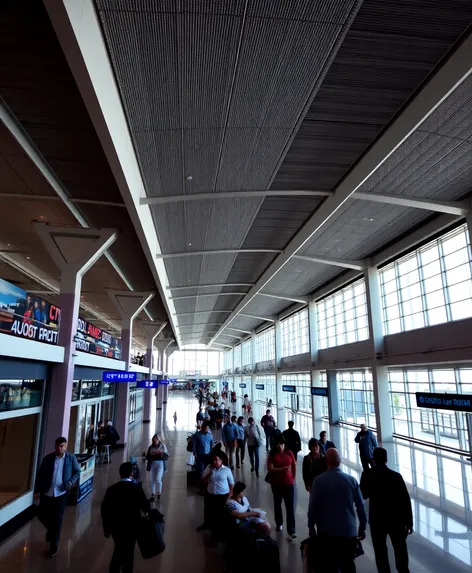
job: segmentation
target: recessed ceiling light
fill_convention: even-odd
[[[9,243],[7,243],[7,246],[9,247],[12,245]]]
[[[28,256],[26,258],[27,260],[31,260],[29,259],[32,257]]]
[[[192,246],[192,243],[188,243],[189,246]]]
[[[190,181],[194,178],[190,175],[189,175],[185,178],[189,181]]]
[[[373,218],[369,218],[370,223],[371,222],[375,220]]]

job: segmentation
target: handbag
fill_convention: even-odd
[[[147,460],[146,469],[146,471],[150,472],[151,470],[152,462],[151,460]]]
[[[195,457],[193,453],[190,453],[187,459],[186,464],[186,465],[193,466],[195,465]]]
[[[264,481],[270,484],[272,483],[272,476],[270,472],[267,472],[267,473],[264,479],[266,480]]]

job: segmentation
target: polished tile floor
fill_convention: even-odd
[[[99,512],[100,504],[107,486],[117,480],[118,467],[122,460],[145,450],[156,427],[163,426],[162,432],[170,451],[169,470],[164,479],[164,489],[160,509],[165,514],[167,550],[157,558],[144,561],[136,551],[135,571],[145,573],[159,571],[167,573],[207,573],[223,571],[223,558],[205,544],[206,535],[196,532],[196,526],[202,521],[203,499],[186,486],[186,433],[193,428],[197,404],[190,394],[181,392],[170,397],[163,425],[161,420],[145,425],[139,424],[131,430],[128,451],[115,454],[111,466],[97,467],[93,494],[78,507],[67,507],[65,516],[60,551],[54,559],[48,559],[45,554],[44,529],[35,519],[24,527],[0,546],[0,572],[5,573],[102,572],[107,571],[113,543],[103,537]],[[454,557],[436,542],[428,540],[427,535],[416,533],[409,537],[411,573],[459,573],[472,570],[463,561]],[[273,533],[280,545],[282,572],[301,573],[305,571],[300,557],[299,542],[307,535],[306,516],[308,496],[299,480],[296,518],[298,538],[295,543],[288,541],[284,535]],[[267,510],[269,518],[273,518],[271,491],[262,478],[256,479],[246,463],[243,470],[235,470],[235,478],[246,482],[248,486],[248,497],[252,504]],[[364,543],[365,554],[356,561],[358,573],[376,572],[369,535]],[[447,517],[434,510],[442,518],[437,521],[438,529],[430,534],[440,538],[470,539],[470,530],[444,533],[440,528]],[[144,471],[144,488],[149,492],[148,474]],[[177,425],[171,418],[177,412]],[[347,470],[356,473],[351,465]]]

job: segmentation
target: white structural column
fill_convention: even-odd
[[[164,350],[164,359],[162,371],[162,375],[163,379],[168,379],[169,361],[170,355],[174,352],[176,348],[171,346],[174,342],[174,339],[169,340],[168,344]],[[167,384],[163,386],[163,407],[167,404],[168,401],[169,385]]]
[[[79,311],[82,277],[116,240],[117,232],[111,229],[77,228],[55,226],[42,223],[34,223],[35,229],[60,271],[60,304],[61,312],[58,345],[65,347],[64,362],[53,367],[50,391],[50,399],[46,422],[45,447],[50,449],[57,437],[62,436],[68,438],[69,432],[72,390],[74,371],[75,344]]]
[[[308,308],[309,341],[310,355],[310,366],[311,386],[318,387],[321,385],[320,378],[320,372],[317,368],[318,358],[318,337],[317,326],[316,301],[310,301]],[[322,415],[323,396],[312,396],[312,410],[313,432],[313,437],[318,437],[320,432],[323,428]]]
[[[390,403],[388,373],[388,368],[378,364],[378,360],[382,355],[384,348],[384,341],[382,311],[379,276],[377,268],[369,264],[364,272],[366,286],[369,332],[371,369],[372,373],[374,402],[377,430],[377,434],[379,443],[393,442],[393,424]]]
[[[154,293],[150,292],[114,291],[109,289],[108,294],[114,303],[120,314],[122,331],[121,339],[122,347],[122,359],[125,361],[126,369],[128,371],[130,362],[132,339],[132,328],[134,319],[144,308],[154,295]],[[118,383],[116,388],[115,409],[115,426],[121,438],[122,446],[126,445],[128,437],[129,413],[129,388],[128,384],[122,383]]]
[[[283,385],[281,369],[282,365],[282,325],[280,319],[276,317],[275,324],[275,358],[276,380],[276,391],[277,413],[276,419],[278,427],[281,431],[285,430],[286,423],[285,422],[284,394],[282,388]]]
[[[165,339],[155,341],[155,346],[158,352],[158,367],[161,373],[159,376],[159,380],[162,380],[164,376],[164,372],[166,365],[166,361],[165,350],[175,341],[166,339]],[[159,383],[156,389],[155,396],[156,394],[156,407],[158,412],[162,410],[164,399],[164,384]]]
[[[146,346],[146,361],[145,363],[149,370],[149,380],[153,380],[153,360],[154,340],[163,330],[167,323],[165,322],[142,321],[141,326],[146,336],[147,343]],[[155,410],[155,392],[150,389],[144,389],[144,394],[143,423],[150,423],[152,414]]]
[[[252,413],[256,420],[256,398],[257,394],[256,385],[257,381],[256,366],[256,346],[255,342],[256,338],[256,331],[252,329],[251,334],[250,342],[251,348],[251,393]]]

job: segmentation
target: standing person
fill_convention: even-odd
[[[202,411],[202,408],[199,408],[199,410],[196,416],[196,425],[199,430],[204,420],[204,415]]]
[[[160,501],[162,490],[162,480],[164,472],[164,462],[168,455],[167,447],[162,442],[156,433],[152,438],[152,442],[148,449],[146,456],[147,464],[146,470],[151,472],[151,490],[152,494],[149,500],[151,502],[155,502],[156,492],[157,489],[157,500]]]
[[[364,471],[368,469],[374,465],[373,459],[373,455],[374,449],[378,447],[377,439],[371,430],[367,429],[366,424],[361,424],[361,431],[357,434],[355,438],[355,442],[359,444],[359,451],[362,467]]]
[[[111,446],[112,450],[116,448],[116,443],[120,440],[120,436],[115,428],[112,424],[111,420],[106,420],[104,432],[105,442]]]
[[[224,465],[225,458],[225,454],[214,452],[211,464],[206,467],[202,478],[207,487],[205,495],[204,516],[204,522],[196,529],[199,531],[210,529],[212,532],[212,536],[215,541],[219,539],[218,528],[221,528],[221,524],[223,515],[222,512],[225,506],[227,499],[231,496],[234,484],[234,478],[230,469]]]
[[[245,415],[249,415],[251,412],[251,404],[247,394],[245,394],[243,398],[243,406],[242,406]]]
[[[85,444],[87,449],[87,454],[91,455],[96,444],[95,436],[94,425],[95,424],[91,423],[87,432],[85,440]]]
[[[104,534],[107,538],[111,535],[114,542],[114,550],[109,569],[109,573],[132,573],[134,565],[134,552],[137,535],[143,512],[147,514],[150,510],[150,505],[141,487],[132,481],[133,467],[130,462],[124,462],[119,469],[120,481],[110,486],[107,490],[101,505],[101,512]]]
[[[369,499],[369,521],[377,568],[379,573],[391,573],[386,542],[389,535],[394,550],[397,573],[409,573],[409,561],[406,540],[407,536],[413,532],[413,518],[410,497],[404,481],[400,473],[395,472],[387,467],[387,451],[382,448],[376,448],[373,453],[375,467],[364,472],[361,477],[360,486],[364,499]]]
[[[45,456],[41,463],[36,480],[34,490],[34,500],[39,502],[39,513],[41,521],[47,529],[46,541],[49,545],[49,556],[54,557],[57,553],[62,525],[63,516],[69,492],[78,481],[80,476],[80,466],[75,456],[67,452],[67,441],[65,437],[60,437],[55,440],[55,451]]]
[[[325,454],[321,452],[319,442],[315,438],[311,438],[308,445],[310,450],[309,454],[303,458],[303,462],[302,471],[304,484],[307,492],[311,492],[312,483],[315,478],[325,472],[327,469]]]
[[[269,451],[272,434],[275,429],[276,425],[275,420],[271,414],[270,409],[266,409],[266,414],[262,417],[261,421],[261,425],[264,430],[266,438],[266,451]]]
[[[295,531],[295,492],[296,470],[296,461],[291,451],[285,448],[285,440],[282,434],[276,437],[274,446],[267,459],[268,475],[271,485],[274,502],[274,510],[276,525],[276,531],[282,531],[283,525],[282,500],[284,501],[285,505],[287,520],[287,532],[290,539],[294,539],[297,537]]]
[[[235,453],[237,446],[238,432],[236,423],[236,416],[232,416],[229,422],[224,425],[222,431],[222,439],[224,443],[225,449],[228,456],[231,470],[235,469],[234,468],[234,463]]]
[[[353,477],[340,470],[341,458],[337,449],[330,448],[326,455],[326,459],[328,470],[313,481],[310,497],[308,515],[308,527],[313,532],[315,525],[319,546],[324,548],[319,554],[320,562],[320,570],[324,573],[355,573],[356,569],[354,561],[357,539],[364,539],[367,520],[358,481]],[[359,522],[357,528],[355,505]]]
[[[174,422],[174,425],[178,424],[177,423],[177,412],[174,412],[173,418]]]
[[[259,449],[263,444],[262,433],[259,426],[255,424],[255,421],[253,417],[248,417],[248,424],[245,429],[245,437],[247,441],[248,450],[251,466],[251,472],[255,472],[257,477],[259,477]]]
[[[321,431],[320,434],[319,442],[320,450],[323,454],[327,454],[326,453],[329,448],[336,448],[335,444],[327,439],[327,432],[325,431]]]
[[[210,462],[212,458],[209,457],[214,446],[214,442],[213,437],[210,431],[209,422],[204,422],[200,430],[195,433],[193,437],[193,453],[195,457],[195,468],[198,475],[201,479],[205,468]]]
[[[294,429],[294,422],[289,420],[288,425],[288,429],[282,433],[284,437],[285,441],[285,447],[293,453],[295,460],[297,460],[297,456],[299,451],[301,451],[301,441],[299,433]]]
[[[99,421],[97,425],[97,449],[99,454],[101,452],[100,451],[102,447],[105,443],[105,437],[103,421]]]
[[[237,420],[236,428],[237,432],[237,437],[236,460],[236,467],[239,468],[244,464],[245,448],[245,427],[243,423],[244,419],[241,415]]]

